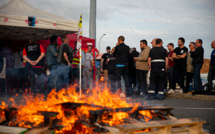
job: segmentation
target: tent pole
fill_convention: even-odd
[[[81,81],[82,67],[82,49],[81,47],[79,51],[80,57],[80,58],[79,62],[80,60],[79,65],[79,90],[80,94],[79,92],[81,98],[81,90],[82,92],[81,88],[82,86],[81,85]]]

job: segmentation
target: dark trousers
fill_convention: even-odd
[[[126,95],[130,95],[129,92],[129,85],[128,70],[128,66],[126,65],[123,67],[116,67],[116,73],[117,85],[117,89],[122,89],[121,86],[121,75],[123,77],[125,84],[126,91]]]
[[[108,73],[108,77],[111,85],[111,90],[114,94],[116,91],[116,74],[114,73]]]
[[[173,72],[174,68],[172,67],[171,66],[168,70],[168,75],[169,85],[169,89],[173,89],[173,80],[174,76],[173,78]]]
[[[151,66],[150,81],[150,87],[148,91],[149,94],[155,94],[156,92],[156,90],[158,90],[158,94],[162,94],[163,95],[164,93],[165,88],[166,90],[166,84],[167,82],[165,68],[165,63],[160,63],[160,65],[158,66],[156,65],[155,67],[152,62]]]
[[[138,93],[142,93],[140,92],[147,94],[147,79],[146,81],[148,71],[144,70],[140,70],[138,68],[136,74],[137,78],[138,88]]]
[[[209,90],[212,90],[213,88],[212,80],[213,82],[215,75],[215,67],[214,66],[210,66],[207,79],[208,79],[208,86]]]
[[[13,75],[14,77],[13,82],[14,86],[17,90],[18,92],[18,90],[23,88],[24,82],[28,81],[27,80],[27,73],[25,68],[15,68],[13,71]]]
[[[185,90],[186,88],[185,93],[189,91],[190,86],[190,82],[192,82],[193,77],[193,73],[187,72],[186,75],[186,86]]]
[[[133,70],[129,70],[129,94],[131,95],[133,92],[133,88],[136,87],[136,69],[131,69]],[[133,85],[133,86],[132,87],[132,85]]]
[[[43,68],[36,68],[30,67],[28,70],[29,77],[30,81],[30,86],[31,90],[34,94],[35,96],[36,92],[36,75],[37,77],[37,83],[39,86],[40,92],[45,93],[45,84],[44,79]]]
[[[58,74],[57,73],[57,65],[51,65],[49,68],[50,73],[48,77],[47,88],[46,94],[48,94],[52,89],[56,88],[56,83]]]
[[[182,88],[184,90],[185,90],[184,85],[184,79],[186,72],[186,66],[174,66],[173,75],[173,90],[177,89],[176,88],[176,81],[179,85],[181,89]]]
[[[202,81],[200,75],[200,71],[202,67],[202,64],[195,64],[197,65],[193,65],[194,70],[193,74],[194,84],[194,91],[201,91],[202,89]]]
[[[137,70],[138,69],[134,69],[132,74],[131,75],[131,86],[133,83],[133,88],[136,87],[137,83],[137,78],[136,80],[137,76],[136,74]],[[134,68],[136,68],[135,66]]]
[[[6,72],[6,83],[8,91],[13,90],[14,86],[13,88],[14,85],[12,84],[13,82],[13,70],[11,69],[7,69]]]

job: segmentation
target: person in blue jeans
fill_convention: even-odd
[[[57,36],[52,36],[50,39],[50,44],[47,48],[46,54],[47,64],[47,65],[49,69],[50,73],[48,77],[47,88],[46,94],[48,94],[52,89],[56,88],[57,72],[57,67],[58,65],[57,60],[57,56],[58,54],[56,46],[57,44]]]
[[[195,50],[191,50],[191,58],[193,58],[192,64],[194,69],[193,75],[194,83],[194,90],[193,94],[195,94],[202,90],[202,81],[200,75],[200,71],[202,67],[203,63],[204,55],[204,48],[202,47],[202,43],[203,43],[201,39],[197,39],[195,45],[196,45],[196,49]]]
[[[58,57],[57,58],[57,62],[59,63],[58,67],[57,71],[58,69],[58,75],[59,73],[58,77],[57,82],[57,91],[58,91],[62,88],[68,88],[69,82],[69,73],[71,68],[71,64],[70,62],[72,58],[71,55],[72,57],[73,50],[69,45],[69,38],[66,36],[62,36],[61,39],[63,43],[63,45],[62,43],[59,49]]]

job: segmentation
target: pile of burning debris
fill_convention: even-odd
[[[120,98],[118,94],[113,94],[107,89],[96,88],[89,94],[80,96],[76,91],[75,85],[68,89],[57,92],[53,89],[45,101],[43,95],[38,95],[33,100],[32,96],[24,96],[25,105],[16,105],[13,99],[9,100],[13,102],[12,107],[8,107],[5,102],[1,102],[0,109],[0,133],[18,133],[35,134],[39,133],[44,134],[50,134],[54,133],[59,134],[86,134],[95,133],[102,134],[133,133],[153,133],[158,134],[160,133],[183,132],[182,130],[192,133],[192,132],[205,133],[202,129],[202,124],[206,122],[196,119],[176,119],[170,111],[174,109],[170,107],[153,107],[136,103],[127,102],[125,98]]]

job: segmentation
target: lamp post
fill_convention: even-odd
[[[99,42],[99,54],[100,52],[100,46],[101,38],[107,34],[104,34],[100,37]]]

